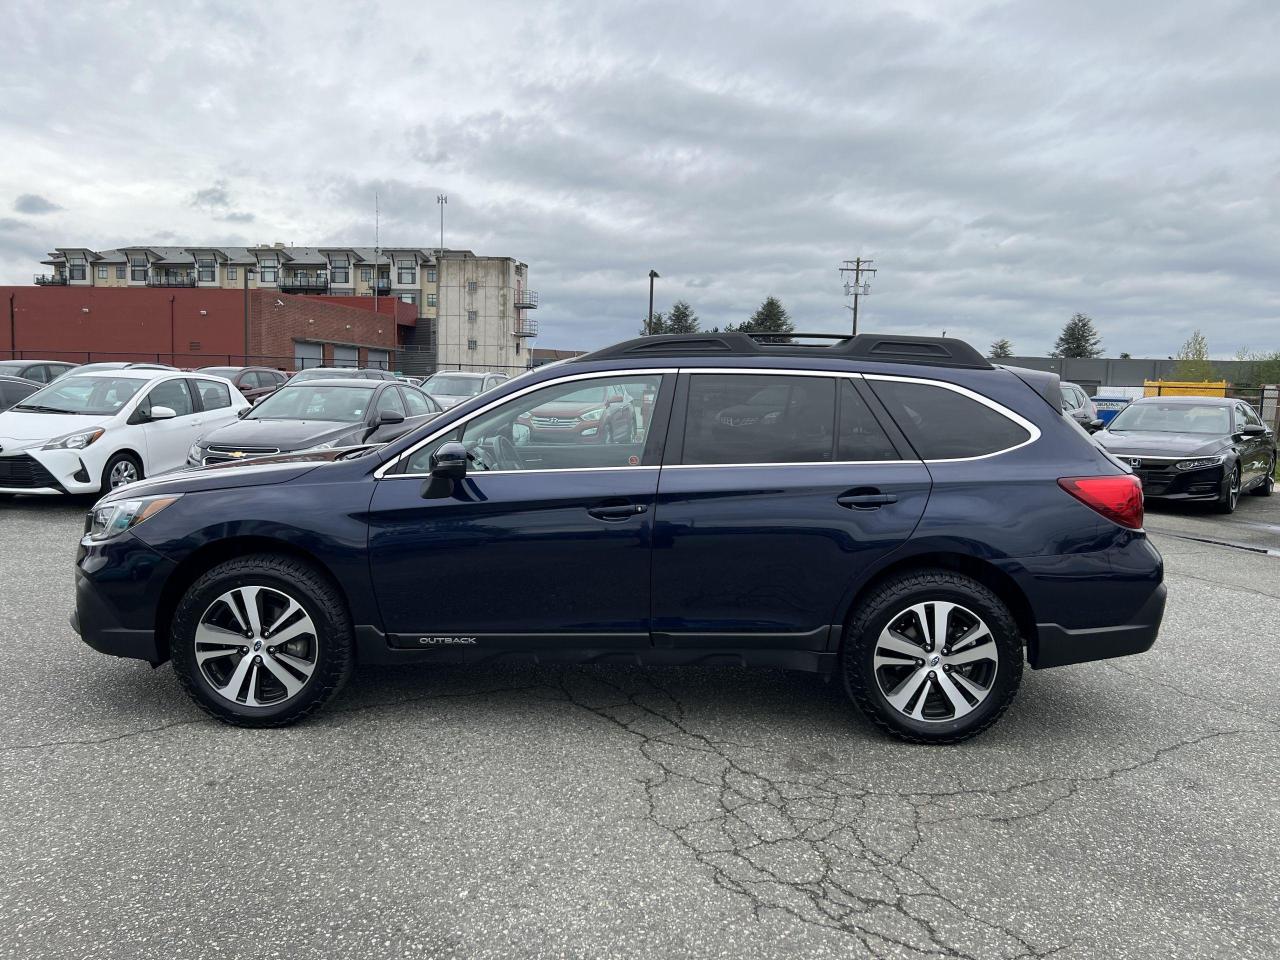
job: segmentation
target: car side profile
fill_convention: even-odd
[[[491,372],[465,371],[440,371],[425,380],[422,385],[422,389],[431,396],[446,410],[471,398],[494,389],[510,379],[505,375]]]
[[[63,361],[41,360],[8,360],[0,362],[0,375],[17,377],[40,384],[49,383],[75,368],[75,364]]]
[[[235,421],[240,410],[249,404],[224,378],[136,367],[82,373],[73,371],[0,413],[0,494],[82,494],[104,492],[184,465],[190,443],[204,431]]]
[[[1277,437],[1248,402],[1231,398],[1187,397],[1143,397],[1128,403],[1095,438],[1102,447],[1133,468],[1142,483],[1145,497],[1175,501],[1206,501],[1220,513],[1233,513],[1243,492],[1269,497],[1274,489],[1277,460]]]
[[[286,374],[273,368],[257,366],[229,367],[201,367],[195,372],[222,377],[230,381],[243,396],[253,404],[272,394],[288,380]]]
[[[242,726],[281,726],[306,717],[336,695],[356,664],[529,662],[755,666],[805,670],[838,679],[856,706],[884,730],[909,741],[945,743],[972,737],[1000,718],[1018,690],[1025,662],[1036,669],[1143,652],[1155,642],[1165,603],[1162,560],[1143,530],[1138,480],[1063,414],[1056,375],[994,367],[968,344],[952,339],[860,335],[777,343],[739,333],[641,338],[528,373],[460,404],[419,429],[379,448],[317,451],[159,478],[109,495],[90,510],[76,565],[75,629],[95,650],[159,664],[169,659],[188,694],[213,717]],[[549,440],[519,428],[533,415],[588,389],[645,398],[644,429],[611,442]]]
[[[1098,417],[1095,404],[1082,387],[1077,384],[1064,381],[1059,384],[1063,400],[1062,406],[1064,413],[1076,420],[1087,431],[1092,432],[1102,427],[1102,422]]]
[[[19,377],[0,374],[0,411],[6,410],[42,388],[39,383]]]

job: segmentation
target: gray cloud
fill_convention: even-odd
[[[35,194],[27,193],[17,197],[13,206],[15,212],[35,215],[61,211],[63,208],[42,196]]]
[[[781,17],[775,5],[656,3],[615,7],[555,2],[532,14],[514,1],[441,19],[408,2],[395,11],[395,34],[320,16],[302,28],[251,12],[226,19],[215,3],[162,12],[142,3],[111,20],[34,8],[13,23],[13,51],[0,70],[8,88],[23,90],[0,113],[8,151],[0,185],[62,196],[67,168],[84,181],[113,182],[128,169],[133,192],[99,191],[76,201],[78,236],[41,237],[0,253],[0,280],[29,276],[47,244],[145,242],[168,230],[191,242],[372,242],[374,193],[379,195],[384,244],[438,243],[437,193],[447,192],[446,244],[525,259],[542,297],[542,344],[584,348],[634,333],[647,305],[647,270],[658,268],[657,308],[685,297],[708,325],[742,321],[765,295],[777,294],[805,329],[842,329],[847,323],[836,265],[853,255],[872,256],[880,269],[864,311],[866,328],[962,334],[982,346],[1003,335],[1026,353],[1048,350],[1062,323],[1078,309],[1094,316],[1109,350],[1167,356],[1198,326],[1216,354],[1280,346],[1280,131],[1271,120],[1280,85],[1274,49],[1280,9],[1265,1],[1224,0],[1209,10],[1189,2],[962,2],[939,5],[872,2],[856,5],[798,4]],[[62,147],[48,117],[77,134],[77,148]],[[139,129],[130,102],[146,99],[150,121]],[[119,102],[86,96],[99,88],[129,91]],[[225,233],[252,223],[254,237]]]

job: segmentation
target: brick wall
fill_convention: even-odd
[[[326,364],[333,358],[331,344],[359,346],[361,366],[366,362],[368,347],[394,353],[396,346],[396,323],[393,306],[385,314],[381,305],[378,313],[342,302],[328,302],[330,298],[289,296],[268,290],[257,290],[250,293],[250,351],[262,356],[293,357],[295,341],[321,342],[328,345],[325,350]],[[340,301],[348,298],[333,298]]]

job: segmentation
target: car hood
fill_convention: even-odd
[[[439,403],[442,408],[446,410],[463,402],[471,399],[480,394],[468,395],[450,395],[433,393],[429,395]]]
[[[557,401],[544,404],[532,410],[529,415],[539,417],[575,419],[591,411],[601,408],[604,405],[602,401],[592,403]]]
[[[199,443],[206,447],[210,444],[234,446],[249,446],[274,447],[284,451],[300,450],[349,435],[360,436],[365,428],[359,423],[337,423],[333,421],[250,419],[245,419],[226,425],[201,436]]]
[[[0,447],[6,452],[38,446],[49,440],[74,432],[104,425],[113,419],[113,415],[89,415],[55,414],[9,410],[0,414]]]
[[[368,445],[272,455],[245,461],[182,469],[131,484],[112,492],[112,498],[145,496],[258,486],[283,483],[295,480],[326,464],[347,458],[356,450],[380,446]]]
[[[1130,432],[1112,433],[1106,430],[1093,434],[1093,438],[1111,454],[1162,457],[1202,456],[1216,453],[1230,443],[1229,438],[1202,434],[1142,432]]]

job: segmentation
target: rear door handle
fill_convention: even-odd
[[[622,521],[647,512],[647,506],[643,504],[613,502],[590,507],[587,511],[590,516],[601,520],[614,522]]]
[[[881,506],[896,503],[898,499],[895,494],[886,494],[875,491],[871,491],[863,493],[855,493],[845,494],[837,497],[837,503],[844,507],[852,509],[875,509]]]

